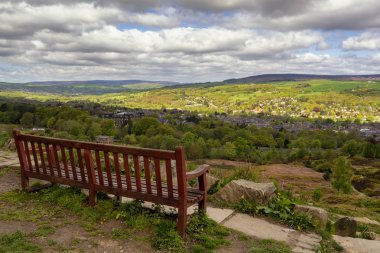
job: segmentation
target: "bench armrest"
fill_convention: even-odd
[[[192,171],[186,173],[186,178],[187,180],[197,178],[202,175],[208,172],[209,170],[209,165],[205,164],[204,164],[202,165],[201,165],[196,169]]]

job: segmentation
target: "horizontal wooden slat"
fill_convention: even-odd
[[[173,151],[153,149],[140,148],[134,147],[117,145],[101,144],[97,143],[87,142],[72,140],[59,139],[55,138],[45,137],[23,134],[19,135],[20,140],[30,141],[58,145],[65,147],[69,147],[73,148],[93,150],[104,151],[111,153],[119,153],[123,154],[126,153],[130,155],[136,155],[162,159],[175,159],[175,152]]]

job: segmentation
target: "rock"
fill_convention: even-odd
[[[357,223],[355,219],[348,217],[343,217],[335,222],[334,226],[335,228],[335,234],[338,235],[348,237],[355,237],[357,228]]]
[[[269,202],[273,196],[276,191],[276,188],[273,183],[257,183],[242,179],[234,180],[229,183],[223,188],[217,192],[214,196],[216,200],[224,201],[230,203],[234,203],[238,202],[242,198],[246,199],[251,200],[259,204],[265,204]]]
[[[328,215],[327,211],[321,208],[316,207],[312,206],[299,205],[295,205],[294,210],[295,213],[300,213],[310,215],[318,224],[321,228],[325,228],[328,220]]]
[[[206,189],[208,191],[213,187],[217,185],[217,183],[221,180],[213,176],[208,173],[207,172],[206,177],[207,182]],[[198,189],[199,185],[198,187],[198,182],[196,179],[196,183],[191,187],[196,188]]]
[[[213,176],[208,173],[206,174],[207,184],[206,189],[207,191],[211,189],[211,188],[215,186],[219,183],[220,179],[217,178]]]
[[[335,235],[332,238],[344,248],[344,252],[351,253],[371,253],[380,252],[380,241],[362,239],[360,238],[343,237]]]

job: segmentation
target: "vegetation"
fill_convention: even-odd
[[[20,231],[10,234],[5,234],[0,236],[0,252],[9,253],[23,253],[42,252],[42,249],[38,246],[30,242],[30,239],[28,239],[26,234]]]
[[[334,188],[346,194],[351,192],[352,190],[351,179],[353,174],[352,171],[350,162],[344,157],[341,156],[335,160],[334,159],[333,180],[332,184]]]
[[[0,96],[14,98],[28,98],[41,101],[58,101],[62,102],[73,101],[90,101],[112,106],[122,106],[132,108],[144,108],[151,109],[172,108],[208,113],[265,113],[275,115],[287,115],[293,117],[324,118],[336,120],[379,121],[379,116],[377,112],[379,108],[379,102],[380,82],[376,81],[370,82],[357,80],[353,81],[309,80],[306,85],[297,81],[289,82],[278,82],[259,84],[248,84],[220,85],[216,84],[208,85],[194,85],[175,87],[168,87],[160,89],[137,92],[136,91],[122,92],[118,90],[111,94],[95,95],[78,95],[75,91],[68,95],[58,94],[56,90],[49,90],[50,93],[37,93],[21,91],[1,91]]]
[[[246,213],[253,215],[261,215],[270,217],[282,222],[297,230],[304,230],[309,231],[315,228],[315,224],[314,224],[309,216],[301,214],[294,213],[293,209],[295,204],[295,201],[291,199],[290,195],[286,193],[278,193],[276,197],[266,206],[259,205],[243,198],[233,207],[241,212]]]
[[[79,224],[88,231],[95,234],[99,234],[99,224],[110,220],[117,219],[122,220],[125,225],[121,228],[112,229],[112,237],[116,239],[123,240],[135,237],[136,233],[144,232],[149,234],[145,239],[150,241],[154,249],[172,252],[184,252],[189,250],[193,252],[206,252],[214,250],[227,243],[226,237],[230,234],[229,230],[219,225],[210,219],[203,213],[195,213],[190,219],[187,230],[187,236],[188,240],[184,241],[179,236],[177,232],[174,216],[162,213],[160,206],[156,206],[153,210],[143,208],[141,201],[135,201],[124,203],[113,201],[100,194],[96,205],[93,209],[87,205],[87,197],[78,190],[73,188],[66,188],[55,186],[36,193],[29,193],[16,191],[0,194],[0,204],[6,202],[11,205],[14,204],[15,208],[9,208],[0,209],[0,220],[12,220],[41,222],[36,232],[28,236],[44,237],[55,232],[55,227],[42,222],[42,217],[45,219],[60,214],[77,216],[80,220]],[[19,244],[24,248],[18,252],[41,252],[40,248],[29,243],[25,234],[15,233],[17,234],[4,236],[0,238],[0,253],[2,248],[7,249],[13,245]],[[50,242],[51,246],[60,247],[56,243]],[[25,244],[20,244],[21,240]],[[5,249],[4,252],[10,252]]]
[[[272,240],[262,240],[254,242],[254,246],[251,247],[248,252],[251,253],[290,253],[291,251],[290,247],[284,243]]]

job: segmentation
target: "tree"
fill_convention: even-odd
[[[340,192],[346,193],[350,193],[352,190],[351,179],[353,174],[352,170],[351,165],[347,158],[343,156],[341,156],[334,160],[333,175],[333,179],[332,184],[334,188]]]
[[[158,128],[158,127],[161,123],[156,118],[152,117],[144,117],[140,119],[133,123],[132,129],[132,133],[136,135],[144,135],[149,128]]]
[[[33,126],[34,116],[32,113],[28,112],[27,112],[23,114],[20,120],[20,124],[25,127],[30,128]]]
[[[101,123],[102,134],[110,136],[114,136],[116,134],[116,130],[114,121],[110,119],[104,119],[106,120],[102,120]]]
[[[89,126],[87,130],[87,135],[93,140],[94,140],[96,136],[101,135],[102,131],[101,125],[100,124],[96,122],[92,122]]]

